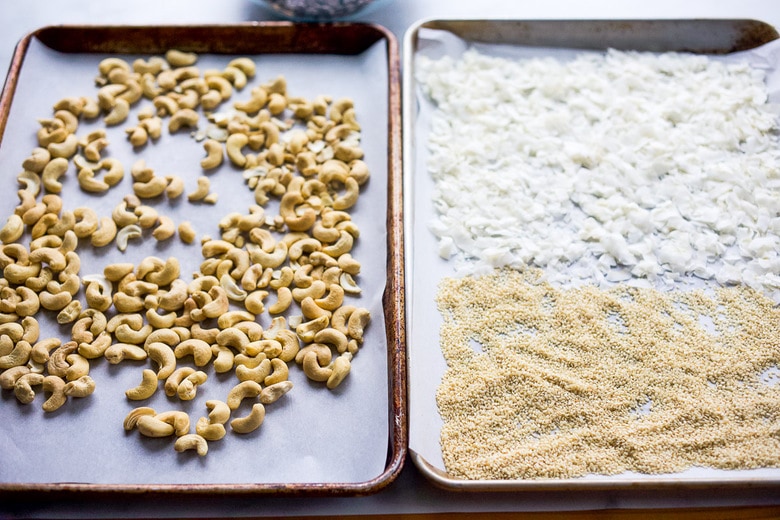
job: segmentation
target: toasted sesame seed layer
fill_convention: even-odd
[[[437,404],[444,422],[440,439],[445,466],[451,477],[467,479],[516,479],[569,478],[592,474],[612,475],[630,471],[648,474],[674,473],[696,466],[724,469],[780,467],[780,384],[774,384],[780,364],[780,311],[771,300],[746,287],[723,288],[707,295],[702,291],[663,292],[644,288],[618,287],[606,290],[589,286],[561,289],[540,280],[540,271],[499,270],[481,277],[446,278],[440,283],[437,301],[442,316],[441,347],[448,366],[436,393]]]

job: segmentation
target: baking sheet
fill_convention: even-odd
[[[300,52],[307,34],[292,23],[274,23],[241,28],[245,38],[218,39],[228,28],[173,28],[168,37],[179,31],[198,41],[199,69],[223,68],[233,56],[250,56],[257,64],[257,74],[242,91],[236,91],[223,110],[234,101],[248,99],[251,87],[285,75],[289,93],[311,99],[320,94],[353,98],[362,131],[362,146],[372,175],[350,213],[362,232],[351,253],[363,264],[358,280],[363,294],[351,302],[369,309],[372,317],[363,345],[352,361],[352,372],[334,392],[307,380],[299,366],[289,365],[293,391],[268,407],[262,428],[243,436],[229,432],[223,440],[210,443],[207,457],[174,451],[172,439],[148,439],[122,429],[123,418],[134,407],[147,404],[159,410],[184,409],[193,423],[206,412],[205,400],[222,399],[236,382],[234,374],[215,374],[211,366],[206,371],[210,378],[190,403],[168,399],[161,390],[147,402],[131,402],[123,396],[126,389],[136,386],[149,362],[126,362],[112,366],[101,358],[90,363],[97,388],[90,398],[72,399],[56,412],[47,414],[41,410],[42,394],[30,405],[20,405],[10,391],[3,390],[0,401],[0,486],[20,489],[70,485],[79,489],[154,489],[192,491],[372,491],[388,483],[399,472],[405,449],[405,411],[400,405],[405,386],[395,365],[403,347],[398,336],[399,299],[392,294],[402,269],[388,249],[396,249],[399,233],[387,227],[399,209],[394,198],[399,154],[397,134],[397,52],[391,34],[377,27],[373,44],[357,49],[352,35],[366,32],[365,25],[351,31],[349,23],[325,33],[335,50]],[[8,195],[0,200],[3,219],[17,206],[16,179],[24,159],[36,144],[37,118],[52,117],[52,105],[64,96],[96,96],[97,63],[106,56],[120,56],[129,61],[150,55],[132,53],[132,36],[128,53],[79,52],[75,49],[51,48],[34,36],[25,51],[0,148],[0,163]],[[81,275],[100,272],[108,262],[138,262],[146,256],[178,257],[186,281],[202,262],[198,240],[205,235],[219,237],[218,220],[231,211],[246,212],[255,199],[237,169],[226,162],[218,170],[206,174],[219,198],[215,205],[188,203],[185,195],[173,203],[163,198],[148,203],[177,222],[191,220],[199,238],[187,247],[177,237],[160,244],[146,232],[142,240],[132,240],[124,254],[113,244],[97,251],[81,243]],[[102,155],[119,158],[126,169],[123,181],[103,196],[81,193],[71,169],[65,179],[62,197],[67,210],[86,204],[105,216],[131,189],[130,166],[141,156],[157,175],[179,175],[185,180],[185,194],[195,190],[203,149],[187,132],[163,136],[137,154],[128,143],[123,129],[135,121],[133,113],[126,123],[107,130],[110,144]],[[161,30],[96,28],[110,39],[112,34],[138,34],[138,49]],[[41,337],[65,337],[69,330],[41,317]],[[81,122],[77,135],[105,126],[98,120],[95,124]],[[267,313],[257,318],[264,327],[271,322]]]
[[[414,78],[414,59],[421,54],[435,59],[447,55],[456,58],[471,46],[488,55],[510,57],[556,56],[564,60],[582,52],[600,52],[608,48],[643,50],[660,52],[677,50],[712,54],[715,59],[731,60],[749,58],[752,65],[767,70],[771,101],[780,100],[780,43],[771,27],[753,21],[594,21],[430,20],[421,22],[407,32],[405,40],[404,71],[405,229],[407,240],[407,311],[409,370],[410,455],[418,468],[438,486],[459,490],[504,491],[573,488],[608,488],[675,485],[780,484],[780,470],[723,471],[704,468],[694,468],[678,474],[660,475],[626,474],[611,476],[590,475],[579,479],[499,480],[457,480],[448,475],[442,459],[439,436],[442,423],[435,401],[435,392],[447,367],[439,346],[439,330],[442,320],[435,303],[438,282],[445,277],[455,276],[454,264],[439,257],[437,240],[428,228],[435,215],[432,203],[433,181],[426,171],[427,152],[426,137],[434,107],[420,92]],[[757,43],[766,43],[752,50]]]

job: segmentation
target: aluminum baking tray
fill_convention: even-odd
[[[426,171],[426,128],[421,113],[427,102],[420,92],[415,77],[415,58],[422,53],[432,57],[455,54],[471,46],[479,46],[480,50],[502,56],[507,49],[521,47],[533,55],[562,51],[603,51],[610,49],[658,52],[674,51],[722,55],[755,49],[780,38],[774,27],[760,21],[719,19],[671,20],[452,20],[431,19],[420,21],[406,31],[404,42],[403,67],[403,115],[406,259],[407,277],[407,327],[409,370],[410,458],[426,477],[442,488],[460,491],[515,491],[660,488],[671,486],[701,487],[731,485],[745,486],[780,485],[780,473],[775,469],[738,473],[719,471],[693,471],[682,474],[649,476],[641,475],[623,475],[574,479],[506,480],[458,480],[447,473],[438,443],[441,424],[435,402],[435,391],[446,366],[439,347],[438,327],[442,323],[434,301],[438,281],[453,271],[446,261],[439,258],[435,238],[427,226],[434,215],[431,202],[432,182]],[[451,53],[440,41],[456,41],[457,51]]]
[[[303,24],[271,22],[231,25],[165,26],[48,26],[32,32],[18,43],[0,101],[0,162],[7,187],[15,191],[2,199],[3,221],[17,204],[15,177],[24,158],[36,144],[37,118],[51,118],[53,104],[67,96],[95,96],[97,65],[104,57],[147,58],[173,48],[197,53],[200,70],[224,67],[233,57],[246,56],[256,61],[257,73],[242,91],[234,91],[231,101],[248,99],[251,87],[285,76],[289,93],[311,99],[320,94],[353,98],[362,132],[362,145],[372,175],[350,215],[362,232],[353,249],[355,258],[363,259],[359,282],[363,291],[354,302],[372,311],[363,346],[353,359],[351,375],[333,392],[307,381],[296,367],[289,367],[295,389],[268,409],[263,427],[244,437],[234,435],[212,443],[207,457],[176,453],[172,446],[122,432],[122,417],[138,404],[125,401],[124,390],[138,384],[141,365],[127,371],[98,361],[90,371],[99,386],[94,395],[44,416],[40,399],[22,407],[7,389],[0,395],[0,492],[128,493],[361,495],[377,492],[395,479],[403,466],[407,447],[403,240],[401,224],[400,60],[396,38],[383,27],[369,24]],[[129,118],[126,125],[108,128],[109,153],[127,167],[121,195],[94,197],[79,192],[74,175],[64,177],[63,200],[68,209],[87,204],[104,215],[130,190],[129,166],[141,157],[158,172],[182,176],[188,193],[194,189],[204,151],[187,132],[169,135],[134,152],[123,130],[134,122]],[[199,235],[219,236],[218,219],[232,211],[245,212],[254,199],[238,170],[227,162],[210,176],[212,189],[220,196],[214,205],[174,204],[156,200],[157,210],[177,220],[190,219]],[[202,259],[197,243],[189,250],[179,239],[158,244],[149,236],[129,246],[124,255],[113,245],[98,253],[85,244],[81,273],[100,272],[107,262],[137,261],[148,255],[178,257],[183,274],[196,271]],[[209,372],[215,395],[204,384],[202,398],[221,398],[221,387],[235,383]],[[42,334],[66,332],[42,317]],[[201,402],[188,410],[194,422],[206,410]],[[163,396],[152,405],[161,410],[176,407]],[[259,314],[257,321],[267,327],[271,317]]]

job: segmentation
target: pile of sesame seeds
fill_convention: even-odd
[[[619,286],[605,290],[591,286],[562,289],[543,281],[538,270],[519,271],[506,269],[479,277],[447,278],[441,282],[436,300],[443,318],[441,345],[448,367],[435,395],[443,423],[440,439],[446,471],[455,479],[516,479],[571,478],[592,474],[613,475],[631,471],[648,474],[673,473],[697,466],[724,469],[780,467],[780,384],[773,384],[780,362],[780,311],[770,299],[747,287],[722,288],[715,291],[667,291]]]

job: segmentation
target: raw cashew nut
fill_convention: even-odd
[[[176,231],[175,224],[171,218],[164,215],[160,215],[158,219],[159,223],[152,233],[153,237],[158,241],[163,241],[168,239],[174,235]]]
[[[117,233],[117,226],[111,217],[106,216],[99,219],[99,225],[97,230],[92,233],[90,240],[91,244],[95,247],[103,247],[111,243],[114,239]]]
[[[29,360],[32,350],[32,346],[28,341],[22,340],[18,340],[14,346],[12,351],[8,354],[0,357],[0,369],[3,370],[22,365],[25,365]]]
[[[69,164],[68,159],[60,157],[51,160],[44,168],[41,175],[42,184],[47,191],[51,193],[60,193],[62,189],[62,185],[59,179],[66,173]]]
[[[4,244],[15,242],[21,237],[24,231],[24,224],[20,215],[12,214],[7,219],[6,223],[0,231],[0,240]]]
[[[164,177],[158,176],[154,176],[147,181],[137,181],[133,183],[133,190],[134,194],[143,199],[148,199],[157,197],[163,194],[168,186],[168,180]]]
[[[208,364],[212,357],[211,345],[200,339],[191,338],[191,339],[183,341],[174,348],[175,357],[180,358],[190,355],[192,355],[196,366],[202,367]]]
[[[352,354],[348,352],[345,352],[336,358],[331,365],[332,373],[326,383],[327,388],[332,390],[338,386],[350,372]]]
[[[94,380],[90,376],[86,375],[72,381],[67,382],[64,388],[65,395],[78,398],[86,397],[90,395],[94,392],[96,385]]]
[[[202,385],[207,379],[207,373],[200,371],[195,371],[184,379],[177,388],[177,394],[180,399],[184,401],[193,400],[196,396],[198,386]]]
[[[333,372],[332,368],[320,366],[317,357],[317,353],[313,351],[309,351],[303,358],[302,364],[305,375],[314,381],[327,381],[331,376]]]
[[[370,314],[368,310],[364,308],[359,308],[352,312],[347,323],[347,336],[354,339],[359,343],[362,343],[365,328],[368,324],[370,320]]]
[[[185,434],[189,431],[190,423],[190,419],[186,412],[175,410],[159,413],[153,417],[154,418],[165,423],[173,426],[175,435],[177,436],[181,436]]]
[[[269,385],[263,389],[259,397],[260,402],[265,405],[274,403],[280,398],[292,389],[293,385],[292,381],[283,381]]]
[[[117,246],[120,251],[125,251],[128,245],[129,240],[133,239],[142,238],[142,229],[137,224],[133,224],[120,228],[116,235],[116,242]]]
[[[189,201],[200,201],[205,199],[209,195],[210,187],[210,182],[209,178],[204,176],[200,176],[197,180],[197,188],[194,192],[190,193],[187,197]]]
[[[232,430],[240,434],[250,433],[260,427],[265,417],[265,409],[263,404],[259,403],[255,403],[252,408],[250,414],[244,417],[233,419],[230,423]]]
[[[127,390],[125,393],[128,399],[133,400],[144,400],[149,398],[156,392],[158,385],[158,378],[156,373],[152,370],[148,369],[144,369],[142,373],[142,382],[137,386]]]
[[[22,375],[16,379],[14,386],[14,394],[19,402],[23,404],[30,404],[34,399],[36,394],[32,387],[41,385],[45,377],[42,374],[31,372]]]
[[[172,436],[175,431],[174,426],[163,421],[152,415],[141,415],[135,419],[135,426],[142,435],[155,438]]]
[[[199,120],[199,115],[195,110],[188,108],[181,108],[173,114],[169,120],[168,128],[170,133],[174,133],[182,128],[189,128],[196,127]]]
[[[182,51],[175,49],[171,49],[165,52],[165,60],[173,67],[185,67],[193,65],[197,61],[198,57],[196,53]]]
[[[231,410],[236,410],[244,399],[249,398],[253,398],[259,396],[262,390],[261,384],[253,381],[244,381],[235,386],[230,391],[226,403]]]
[[[26,365],[17,365],[0,372],[0,388],[7,390],[12,390],[17,381],[22,375],[30,373],[31,369]]]
[[[165,379],[172,374],[176,367],[176,358],[173,349],[168,345],[164,343],[155,341],[150,343],[145,347],[149,358],[158,364],[157,379]]]
[[[214,169],[222,164],[224,157],[223,145],[218,141],[213,139],[209,139],[203,142],[203,147],[207,154],[205,158],[201,160],[200,166],[205,170]]]
[[[171,397],[176,395],[179,386],[184,379],[195,372],[195,369],[188,367],[182,367],[175,370],[172,374],[168,376],[165,382],[164,389],[167,396]]]
[[[182,452],[190,450],[195,450],[200,457],[205,456],[208,451],[208,446],[207,439],[199,434],[186,434],[177,438],[174,444],[174,449],[178,452]]]
[[[110,364],[117,364],[125,360],[131,360],[140,361],[145,360],[148,356],[147,352],[141,347],[135,344],[121,343],[115,343],[107,348],[104,354],[104,356]]]
[[[184,221],[179,224],[178,231],[180,239],[186,244],[190,244],[194,241],[195,237],[195,232],[190,221]]]
[[[66,382],[60,377],[52,375],[49,375],[43,378],[42,385],[43,391],[50,394],[49,398],[43,403],[42,407],[45,412],[52,412],[64,405],[67,399],[67,395],[65,392]]]
[[[124,97],[116,97],[114,101],[114,105],[110,112],[104,117],[104,123],[108,126],[114,126],[123,123],[127,118],[129,114],[130,104]]]
[[[225,150],[230,161],[235,165],[239,167],[244,167],[247,162],[247,157],[242,152],[243,147],[247,145],[249,141],[249,137],[245,134],[241,133],[234,133],[229,136],[225,144]]]
[[[138,420],[142,417],[146,416],[151,417],[155,416],[157,413],[153,408],[149,407],[139,407],[130,411],[126,416],[123,422],[123,426],[126,431],[129,431],[136,428]]]

